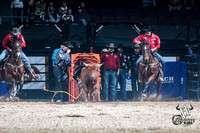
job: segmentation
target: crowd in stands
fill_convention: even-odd
[[[61,2],[50,0],[12,0],[11,4],[11,8],[13,8],[13,15],[18,16],[28,16],[30,21],[35,22],[60,22],[77,23],[81,23],[86,26],[88,22],[96,23],[103,22],[126,22],[135,23],[158,24],[174,24],[178,23],[183,24],[189,23],[199,22],[199,0],[169,0],[165,1],[151,0],[129,0],[121,1],[107,0],[88,1],[90,0],[80,1],[65,1],[65,0]]]
[[[66,22],[71,23],[75,22],[75,24],[82,23],[83,25],[87,25],[87,22],[90,22],[90,17],[86,11],[85,4],[83,1],[78,4],[77,7],[75,7],[72,9],[65,0],[60,3],[58,2],[57,1],[55,5],[55,1],[46,1],[46,2],[43,0],[15,0],[11,1],[11,7],[13,10],[14,16],[21,16],[19,17],[27,16],[29,17],[29,21],[32,22],[55,22],[53,23],[60,22]],[[19,21],[21,22],[24,20],[22,19]],[[21,6],[16,6],[19,5]]]

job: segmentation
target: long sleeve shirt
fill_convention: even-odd
[[[11,32],[10,34],[9,34],[3,39],[2,44],[5,49],[10,50],[10,47],[12,44],[11,45],[12,41],[17,40],[19,40],[21,43],[21,47],[26,47],[26,45],[23,35],[20,34],[18,38],[15,38],[12,34]]]
[[[161,44],[160,39],[156,34],[152,33],[153,34],[149,37],[144,34],[139,36],[133,40],[133,43],[137,43],[135,42],[138,41],[144,40],[149,43],[150,43],[150,48],[152,49],[156,48],[155,52],[158,51],[159,47],[160,49],[160,42]]]
[[[66,52],[68,51],[65,51],[65,50],[61,48],[58,52],[57,52],[55,61],[54,65],[57,65],[61,67],[64,66],[64,67],[68,65],[70,62],[70,54]]]
[[[115,70],[120,69],[120,63],[119,56],[118,55],[114,53],[111,55],[110,52],[106,52],[108,53],[103,53],[100,57],[101,61],[104,62],[103,68],[109,70]]]

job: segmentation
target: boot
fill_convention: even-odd
[[[40,74],[36,74],[33,70],[30,70],[30,74],[32,79],[38,79],[39,75]]]

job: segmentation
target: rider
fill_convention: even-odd
[[[21,43],[21,47],[26,47],[26,44],[23,36],[20,32],[18,28],[13,28],[13,29],[10,34],[9,34],[3,39],[2,44],[5,49],[2,52],[0,56],[0,62],[2,62],[6,56],[10,53],[11,53],[12,49],[11,48],[12,42],[15,40],[19,40]],[[31,74],[32,78],[37,79],[38,77],[38,76],[33,70],[31,67],[30,62],[29,60],[23,52],[22,51],[21,57],[23,62],[26,66],[28,69],[28,70]]]
[[[165,62],[161,55],[157,52],[160,47],[160,39],[156,34],[152,33],[153,29],[151,26],[146,25],[146,27],[145,25],[143,29],[144,33],[144,34],[139,36],[133,40],[133,43],[140,44],[141,44],[141,40],[146,40],[144,41],[149,42],[152,53],[160,60],[162,64],[162,68],[163,70],[160,69],[160,70],[162,74],[165,67]],[[139,66],[139,62],[142,60],[143,56],[141,56],[137,61],[136,63],[137,67]],[[159,80],[164,81],[162,77],[159,78],[161,79]]]

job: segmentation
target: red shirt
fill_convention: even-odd
[[[145,41],[150,43],[150,48],[152,49],[156,48],[155,52],[158,51],[159,47],[160,49],[160,38],[156,35],[153,33],[152,34],[149,38],[144,34],[139,36],[133,40],[133,43],[137,43],[135,42],[138,41],[145,40]]]
[[[11,33],[9,34],[3,39],[2,44],[5,49],[9,50],[11,45],[11,41],[15,40],[16,39],[20,41],[21,43],[21,47],[26,47],[26,45],[23,35],[20,34],[19,37],[15,38],[14,39],[14,35]]]
[[[110,53],[111,52],[106,52],[108,53],[103,53],[100,57],[101,61],[104,62],[103,68],[109,70],[115,70],[120,69],[120,63],[119,56],[116,54],[114,52],[112,56]]]

